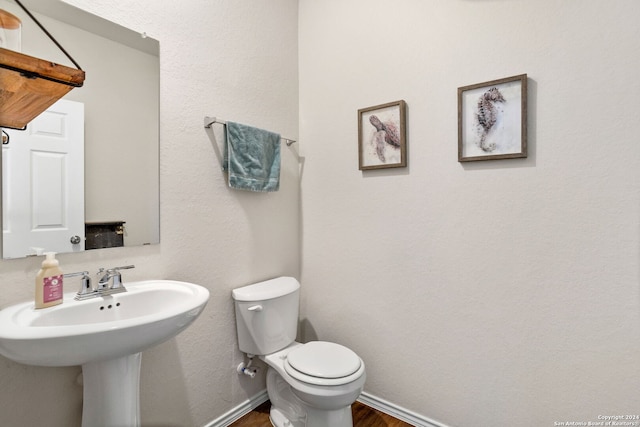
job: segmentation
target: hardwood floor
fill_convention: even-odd
[[[411,425],[367,406],[359,402],[355,402],[352,406],[352,410],[354,423],[354,427],[411,427]],[[242,418],[228,426],[231,427],[270,427],[271,425],[269,418],[270,402],[267,401]]]

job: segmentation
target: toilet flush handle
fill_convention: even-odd
[[[263,310],[263,307],[260,305],[256,305],[248,308],[249,311],[258,312]]]

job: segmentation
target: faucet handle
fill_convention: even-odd
[[[107,271],[111,272],[113,275],[113,282],[111,288],[114,289],[123,288],[121,274],[120,275],[120,270],[127,269],[131,269],[136,267],[133,265],[126,265],[128,266],[124,266],[116,267]]]
[[[79,291],[77,292],[76,299],[82,298],[82,297],[90,294],[94,291],[91,284],[91,279],[88,271],[84,271],[78,272],[73,273],[63,274],[63,278],[68,278],[73,277],[82,276],[81,281],[81,285]]]
[[[100,267],[97,274],[100,278],[98,284],[98,291],[104,291],[113,289],[117,289],[122,287],[121,280],[121,275],[120,270],[124,269],[128,269],[135,268],[135,265],[129,265],[125,266],[121,266],[107,269]],[[111,286],[109,286],[109,282],[113,277],[113,281]]]

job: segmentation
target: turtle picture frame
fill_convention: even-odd
[[[523,74],[462,87],[458,87],[458,162],[522,158],[527,158],[527,74]]]
[[[406,167],[407,163],[406,140],[406,103],[403,99],[358,110],[358,131],[359,165],[360,170]]]

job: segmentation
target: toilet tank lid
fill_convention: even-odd
[[[287,295],[296,291],[300,288],[299,282],[294,277],[284,277],[284,276],[234,289],[233,288],[232,295],[234,300],[239,301],[258,301],[267,300]]]

